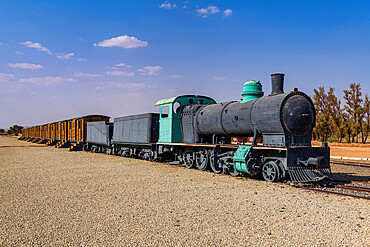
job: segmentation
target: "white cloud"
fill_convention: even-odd
[[[220,10],[215,6],[210,6],[207,8],[211,14],[214,14],[220,12]]]
[[[88,61],[88,59],[82,58],[78,58],[78,61]]]
[[[139,69],[136,71],[143,72],[142,74],[146,74],[147,73],[149,75],[158,75],[158,71],[159,72],[163,70],[163,67],[156,65],[158,66],[147,66],[142,69]]]
[[[135,37],[131,37],[127,35],[122,35],[124,36],[120,36],[102,41],[103,42],[94,43],[94,46],[105,47],[116,47],[131,48],[144,47],[148,45],[148,42],[139,40]]]
[[[178,75],[172,75],[169,77],[174,78],[182,78],[184,76]]]
[[[44,51],[51,55],[52,54],[50,50],[43,46],[39,43],[34,43],[31,41],[25,41],[27,42],[22,42],[18,43],[21,44],[27,47],[32,48],[38,49],[40,51]]]
[[[224,77],[214,77],[215,80],[226,80],[228,78]]]
[[[37,77],[22,79],[19,80],[20,83],[32,83],[34,84],[43,86],[54,85],[62,84],[64,82],[76,82],[77,80],[72,78],[68,78],[56,77],[48,76],[50,77]]]
[[[43,46],[39,43],[34,42],[30,41],[25,41],[27,42],[22,42],[18,43],[21,44],[25,46],[30,48],[34,48],[40,51],[42,51],[46,52],[50,55],[52,55],[52,52],[47,48]],[[75,55],[74,53],[63,54],[61,53],[59,54],[55,54],[55,56],[59,59],[63,60],[67,60],[71,57]],[[15,53],[18,54],[22,54],[24,53],[18,52]],[[82,60],[78,59],[80,60],[78,61],[84,61]]]
[[[110,85],[118,88],[137,89],[140,89],[146,87],[145,83],[132,83],[128,82],[130,83],[110,83]]]
[[[232,10],[230,9],[225,9],[227,10],[223,11],[224,16],[226,17],[232,15]]]
[[[29,69],[33,70],[38,69],[42,69],[43,67],[42,65],[29,63],[14,63],[16,64],[9,63],[8,66],[11,67],[16,68]]]
[[[204,8],[199,9],[195,10],[201,15],[209,16],[208,15],[208,9]]]
[[[177,7],[176,6],[176,4],[173,4],[173,5],[167,1],[166,1],[160,5],[160,8],[169,9]]]
[[[19,51],[15,51],[15,54],[20,55],[24,55],[24,53]]]
[[[196,13],[197,11],[201,17],[205,18],[209,16],[209,14],[215,14],[221,11],[217,8],[219,7],[213,6],[209,6],[208,8],[204,8],[196,9]]]
[[[1,73],[0,74],[0,80],[9,80],[14,79],[14,75],[13,74]]]
[[[63,60],[67,60],[71,57],[74,56],[74,53],[69,53],[67,54],[62,54],[56,55],[57,58]]]
[[[120,63],[113,66],[116,66],[111,68],[118,69],[114,67],[123,67],[132,68],[132,66],[122,63]]]
[[[78,72],[74,73],[73,72],[72,76],[77,77],[92,77],[90,78],[94,77],[98,77],[102,76],[100,74],[96,74],[82,73],[76,73]]]
[[[99,86],[98,86],[93,89],[97,91],[99,90],[103,90],[103,88]]]
[[[120,76],[132,77],[136,75],[135,74],[134,72],[118,71],[107,71],[106,73],[107,75]]]

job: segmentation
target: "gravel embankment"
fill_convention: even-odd
[[[192,170],[177,166],[106,155],[81,152],[69,152],[65,149],[26,147],[13,148],[0,148],[0,246],[29,245],[55,246],[62,245],[83,246],[87,245],[102,246],[124,246],[128,245],[181,246],[193,245],[230,246],[248,245],[253,246],[302,246],[323,245],[330,246],[370,246],[370,205],[369,201],[334,196],[309,192],[280,183],[275,184],[244,178],[240,180],[227,176]],[[27,143],[0,136],[0,145],[21,145]]]

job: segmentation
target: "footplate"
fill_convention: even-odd
[[[294,182],[315,182],[320,181],[327,178],[328,179],[334,179],[333,175],[330,169],[331,168],[320,168],[322,169],[308,168],[295,167],[293,168],[288,168],[288,173],[291,181]]]

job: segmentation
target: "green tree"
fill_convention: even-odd
[[[4,129],[0,129],[0,134],[2,134],[6,131]]]
[[[326,141],[328,138],[330,134],[329,121],[329,115],[328,98],[325,91],[324,87],[319,87],[319,89],[314,89],[314,91],[313,102],[316,108],[316,125],[314,129],[315,136],[322,139],[322,141]]]
[[[14,125],[7,131],[9,133],[7,134],[12,134],[17,135],[21,133],[23,128],[22,126]]]
[[[356,141],[355,140],[355,137],[357,137],[356,142],[358,142],[358,134],[361,127],[362,117],[363,116],[362,101],[363,101],[361,97],[362,96],[360,83],[359,84],[353,83],[352,83],[349,90],[343,90],[344,94],[345,103],[344,108],[349,116],[351,117],[350,122],[350,127],[352,134],[352,142]]]
[[[363,105],[363,116],[362,129],[363,143],[366,143],[368,137],[370,132],[370,100],[368,94],[366,94],[365,97]]]
[[[335,88],[330,87],[326,97],[327,97],[328,106],[327,104],[328,111],[329,123],[329,127],[331,131],[331,135],[332,137],[336,137],[336,142],[341,142],[344,134],[345,130],[343,127],[343,123],[345,119],[344,113],[341,107],[341,102],[337,97],[334,92],[335,92]]]

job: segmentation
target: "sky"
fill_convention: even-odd
[[[363,93],[370,93],[370,14],[370,0],[280,1],[267,0],[253,1],[219,1],[137,0],[133,1],[59,0],[0,0],[0,128],[8,128],[13,125],[32,126],[89,114],[100,114],[115,117],[141,113],[159,111],[154,105],[157,100],[185,94],[208,95],[218,102],[239,100],[244,81],[260,80],[266,96],[271,92],[270,73],[285,72],[285,92],[294,87],[313,96],[313,89],[320,86],[335,87],[338,96],[353,83],[361,83]]]

